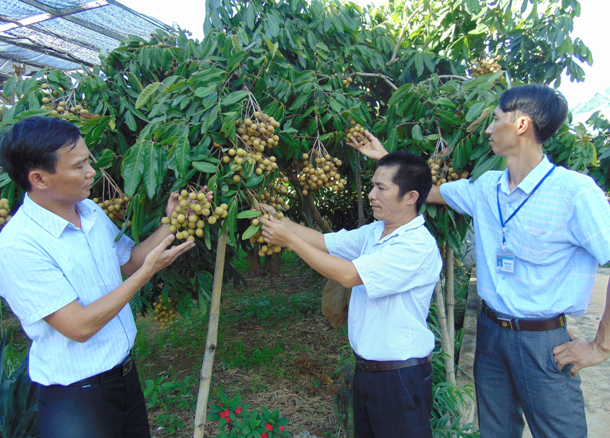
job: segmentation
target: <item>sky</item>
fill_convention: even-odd
[[[572,38],[580,37],[592,52],[594,61],[593,66],[583,65],[586,75],[586,80],[582,83],[571,83],[568,77],[563,77],[560,89],[567,99],[571,108],[592,98],[596,92],[605,90],[610,87],[610,55],[607,48],[607,34],[608,18],[610,14],[610,0],[580,0],[581,8],[581,16],[575,20]],[[205,0],[142,0],[118,0],[123,4],[137,11],[155,18],[170,25],[175,22],[183,29],[187,29],[192,32],[194,38],[203,39],[202,27],[205,7]],[[380,0],[353,0],[362,5],[373,3]]]

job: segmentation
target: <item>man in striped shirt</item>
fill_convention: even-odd
[[[369,195],[374,216],[378,221],[355,230],[324,234],[287,220],[263,220],[263,235],[270,243],[294,250],[306,263],[326,277],[352,289],[348,318],[348,336],[357,360],[353,387],[354,429],[356,438],[394,438],[398,437],[431,438],[430,415],[432,407],[432,382],[431,353],[434,347],[434,336],[426,324],[431,297],[441,269],[441,259],[435,240],[424,225],[424,218],[418,212],[431,187],[431,174],[426,162],[416,155],[404,152],[396,152],[381,159],[372,180],[374,186]]]
[[[0,157],[3,169],[26,193],[22,206],[0,233],[0,294],[6,299],[32,341],[29,358],[29,372],[32,380],[40,384],[38,393],[40,438],[116,438],[123,437],[144,438],[150,436],[145,402],[130,352],[137,331],[128,302],[152,276],[195,245],[190,241],[166,251],[174,238],[165,224],[138,247],[125,234],[117,240],[119,230],[98,205],[88,199],[96,172],[89,163],[89,150],[76,127],[66,121],[49,117],[25,118],[10,128],[0,140]],[[178,197],[171,195],[167,207],[169,215]],[[121,274],[130,276],[123,283]]]
[[[551,88],[541,85],[527,85],[508,90],[501,97],[492,124],[486,129],[493,152],[506,158],[507,170],[487,172],[473,182],[462,180],[433,187],[426,202],[447,204],[457,211],[473,217],[475,229],[478,291],[484,301],[477,328],[477,347],[475,359],[475,377],[481,437],[522,437],[524,413],[533,437],[586,437],[587,429],[578,370],[604,362],[610,356],[610,283],[608,287],[606,306],[595,340],[588,342],[576,339],[566,328],[566,315],[580,315],[587,309],[598,265],[610,262],[610,207],[602,191],[589,176],[552,165],[543,153],[543,145],[565,121],[568,109],[564,98]],[[351,145],[371,158],[378,159],[386,152],[376,138],[367,133],[368,138]]]

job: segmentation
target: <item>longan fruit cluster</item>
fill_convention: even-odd
[[[240,148],[232,148],[228,150],[226,155],[222,158],[222,162],[226,164],[233,162],[230,167],[235,173],[232,178],[236,182],[240,181],[242,177],[242,165],[245,161],[255,166],[254,172],[257,176],[269,172],[278,168],[275,157],[266,157],[260,152],[247,147],[246,149]]]
[[[364,134],[365,130],[365,128],[363,127],[354,120],[350,118],[350,124],[353,126],[350,128],[346,128],[344,131],[346,135],[346,140],[348,140],[349,141],[351,137],[353,137],[355,133],[360,133]],[[356,139],[359,140],[358,136]]]
[[[227,204],[223,204],[215,208],[207,199],[205,194],[194,190],[190,192],[186,190],[182,190],[178,199],[180,203],[171,214],[171,217],[164,217],[161,222],[169,226],[169,231],[175,234],[178,240],[187,239],[185,240],[194,241],[196,236],[200,238],[204,236],[205,221],[210,225],[213,225],[220,219],[228,217],[228,208]]]
[[[261,230],[259,230],[254,236],[250,237],[249,241],[256,246],[258,244],[258,253],[260,257],[267,255],[271,255],[275,253],[279,253],[283,250],[281,247],[266,243]],[[260,222],[258,218],[251,219],[251,224],[257,226]],[[274,216],[276,219],[280,219],[284,217],[284,216],[281,212]],[[265,213],[261,216],[266,219],[269,219],[270,215]]]
[[[289,204],[286,203],[286,198],[282,195],[287,195],[287,187],[283,184],[275,184],[271,189],[265,188],[265,190],[261,193],[260,198],[263,202],[269,205],[278,211],[282,209],[288,211],[290,208]],[[284,182],[288,181],[288,177],[283,177],[278,181]],[[282,216],[277,218],[279,219],[284,216],[281,212],[277,214]]]
[[[177,303],[170,298],[166,302],[161,295],[157,302],[153,302],[154,312],[154,320],[160,323],[160,329],[164,330],[167,324],[173,325],[175,320],[177,319],[178,313],[176,309]]]
[[[131,198],[126,196],[117,196],[110,199],[105,200],[97,198],[93,198],[93,202],[103,209],[104,213],[112,220],[123,220],[128,205]]]
[[[275,132],[276,128],[280,128],[280,123],[273,118],[260,111],[254,111],[251,117],[247,117],[243,121],[240,119],[235,122],[237,137],[247,146],[251,147],[260,152],[264,152],[265,148],[270,149],[279,144],[279,137]]]
[[[451,168],[451,163],[447,161],[442,158],[431,158],[428,160],[428,164],[431,170],[432,176],[432,181],[436,186],[440,186],[447,182],[456,181],[460,179],[465,179],[469,177],[469,172],[465,171],[460,173],[452,167]]]
[[[9,215],[10,209],[9,202],[7,198],[4,198],[0,199],[0,231],[1,231],[5,224],[13,217]]]
[[[303,154],[303,166],[300,174],[298,178],[303,188],[302,195],[306,195],[311,191],[324,187],[331,188],[335,192],[343,189],[346,182],[340,175],[337,168],[342,165],[341,160],[332,157],[328,154],[317,149],[313,149],[310,154]]]
[[[62,97],[59,97],[60,93],[56,91],[52,91],[50,85],[44,82],[41,86],[43,96],[41,99],[41,109],[46,110],[51,110],[51,115],[64,115],[62,114],[83,115],[88,114],[88,110],[84,109],[81,104],[71,105],[69,101],[65,101]],[[63,88],[59,87],[60,91],[64,92]]]
[[[490,73],[497,73],[503,70],[497,61],[502,57],[498,56],[494,58],[486,57],[488,58],[481,58],[474,63],[471,72],[472,75],[478,77],[478,76]]]

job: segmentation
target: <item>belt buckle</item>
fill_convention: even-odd
[[[128,357],[124,363],[122,365],[122,375],[125,376],[131,371],[133,363],[132,357],[130,356],[128,356]]]
[[[512,330],[514,330],[512,323],[512,319],[501,318],[496,316],[497,320],[498,320],[501,327],[506,328]]]

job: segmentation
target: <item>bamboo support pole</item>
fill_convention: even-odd
[[[450,345],[446,348],[452,357],[452,361],[455,365],[455,328],[454,317],[455,301],[454,278],[455,271],[454,252],[447,241],[446,246],[446,279],[445,292],[446,304],[447,320],[448,334]]]
[[[218,329],[220,305],[227,239],[227,231],[218,238],[214,278],[212,296],[206,345],[200,376],[200,381],[195,418],[194,438],[203,438],[207,414],[207,407],[215,352],[218,334]]]
[[[356,151],[355,165],[356,177],[357,190],[358,212],[358,228],[364,224],[365,219],[363,205],[362,185],[361,180],[361,169],[360,164],[359,155]]]
[[[443,350],[448,354],[449,339],[446,314],[445,307],[445,303],[442,290],[441,281],[439,280],[436,285],[435,290],[435,300],[438,312],[438,322],[442,340]],[[453,360],[453,355],[444,358],[445,380],[453,385],[456,384]]]

